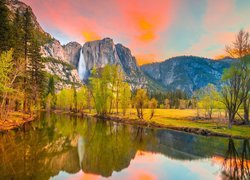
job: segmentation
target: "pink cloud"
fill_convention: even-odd
[[[209,0],[207,5],[207,9],[203,20],[204,22],[204,28],[208,29],[210,33],[212,30],[216,31],[219,29],[224,29],[229,27],[236,22],[237,22],[238,18],[233,14],[235,10],[234,0],[219,0],[219,1]]]
[[[155,45],[160,39],[160,32],[169,27],[174,15],[173,10],[174,2],[169,0],[160,0],[157,3],[153,0],[149,0],[145,1],[141,0],[134,0],[130,1],[122,0],[115,1],[115,0],[100,1],[97,3],[93,1],[85,0],[76,0],[72,1],[68,0],[60,1],[62,0],[48,0],[44,1],[40,0],[24,0],[24,2],[30,5],[33,9],[38,18],[39,22],[42,22],[42,26],[46,29],[58,30],[72,39],[81,42],[99,39],[106,37],[112,37],[116,42],[120,42],[131,49],[133,54],[139,54],[145,56],[148,54],[159,54],[159,52],[155,46]]]
[[[236,11],[235,8],[234,0],[222,0],[218,1],[208,1],[207,8],[203,19],[203,23],[204,33],[196,44],[193,44],[188,50],[188,54],[200,54],[204,56],[212,58],[220,56],[225,55],[225,45],[231,43],[234,39],[237,32],[235,29],[241,30],[239,29],[238,24],[241,20]]]

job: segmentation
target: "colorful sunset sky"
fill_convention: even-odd
[[[250,0],[21,0],[31,6],[39,21],[44,30],[48,32],[62,43],[65,44],[71,41],[76,41],[82,44],[87,41],[95,40],[109,37],[113,39],[115,43],[121,43],[131,49],[133,55],[135,55],[140,64],[157,61],[162,61],[173,56],[186,55],[193,55],[214,58],[224,54],[224,50],[225,44],[229,44],[234,38],[236,33],[243,28],[250,32]]]

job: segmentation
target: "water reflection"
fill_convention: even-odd
[[[222,173],[224,178],[231,179],[250,179],[250,163],[249,159],[250,157],[250,153],[249,140],[244,140],[243,144],[242,151],[237,151],[234,143],[233,139],[230,138],[228,142],[228,149],[225,156],[223,164],[223,169]]]
[[[148,129],[123,125],[112,122],[86,118],[82,119],[70,116],[50,114],[41,114],[40,120],[25,126],[22,130],[2,135],[0,135],[0,177],[4,178],[13,179],[19,178],[26,179],[46,179],[59,176],[59,179],[73,174],[81,176],[94,178],[98,175],[103,177],[126,178],[132,178],[141,176],[156,177],[162,176],[162,178],[166,177],[175,172],[175,176],[182,178],[187,177],[193,179],[197,178],[195,169],[204,170],[203,175],[209,174],[213,177],[217,176],[221,178],[249,179],[249,163],[250,155],[249,140],[244,141],[214,137],[204,137],[172,131]]]

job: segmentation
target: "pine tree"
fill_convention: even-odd
[[[55,108],[56,104],[56,98],[55,83],[54,78],[52,75],[50,78],[49,76],[47,91],[45,94],[45,100],[47,101],[48,98],[50,101],[51,102],[45,104],[47,105],[49,104],[49,108],[50,106],[53,110]]]
[[[21,15],[20,14],[19,10],[17,8],[15,15],[15,17],[13,23],[14,25],[12,29],[13,38],[12,39],[12,46],[14,50],[13,55],[14,60],[17,61],[24,58],[24,25],[23,19]]]
[[[33,26],[31,16],[30,10],[27,8],[24,14],[24,22],[23,26],[24,32],[24,59],[25,63],[24,64],[25,70],[23,82],[24,95],[23,110],[26,111],[27,111],[27,99],[30,92],[30,88],[27,82],[28,82],[27,79],[29,76],[27,69],[28,65],[29,48],[31,43],[32,35]]]
[[[32,38],[33,25],[32,21],[31,14],[30,10],[27,8],[24,14],[24,55],[25,59],[26,65],[27,68],[28,60],[29,46],[30,46]]]
[[[30,85],[27,86],[31,88],[30,89],[28,89],[32,91],[29,92],[36,106],[39,101],[41,98],[43,94],[45,87],[45,75],[43,69],[44,69],[44,65],[42,61],[42,58],[40,52],[40,47],[39,43],[35,40],[31,40],[31,45],[29,49],[29,60],[30,60],[28,69],[29,73],[29,81]]]
[[[11,23],[9,17],[9,11],[6,5],[6,4],[5,0],[1,0],[0,3],[0,53],[4,51],[6,51],[10,49],[11,47]]]

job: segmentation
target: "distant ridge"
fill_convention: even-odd
[[[222,87],[220,82],[222,75],[224,69],[229,67],[235,60],[234,59],[212,60],[212,59],[193,56],[177,56],[179,57],[174,57],[166,60],[162,62],[143,65],[141,68],[144,73],[152,79],[162,85],[166,90],[173,91],[177,89],[184,91],[190,94],[194,91],[201,88],[205,86],[209,83],[214,84],[218,88]]]

